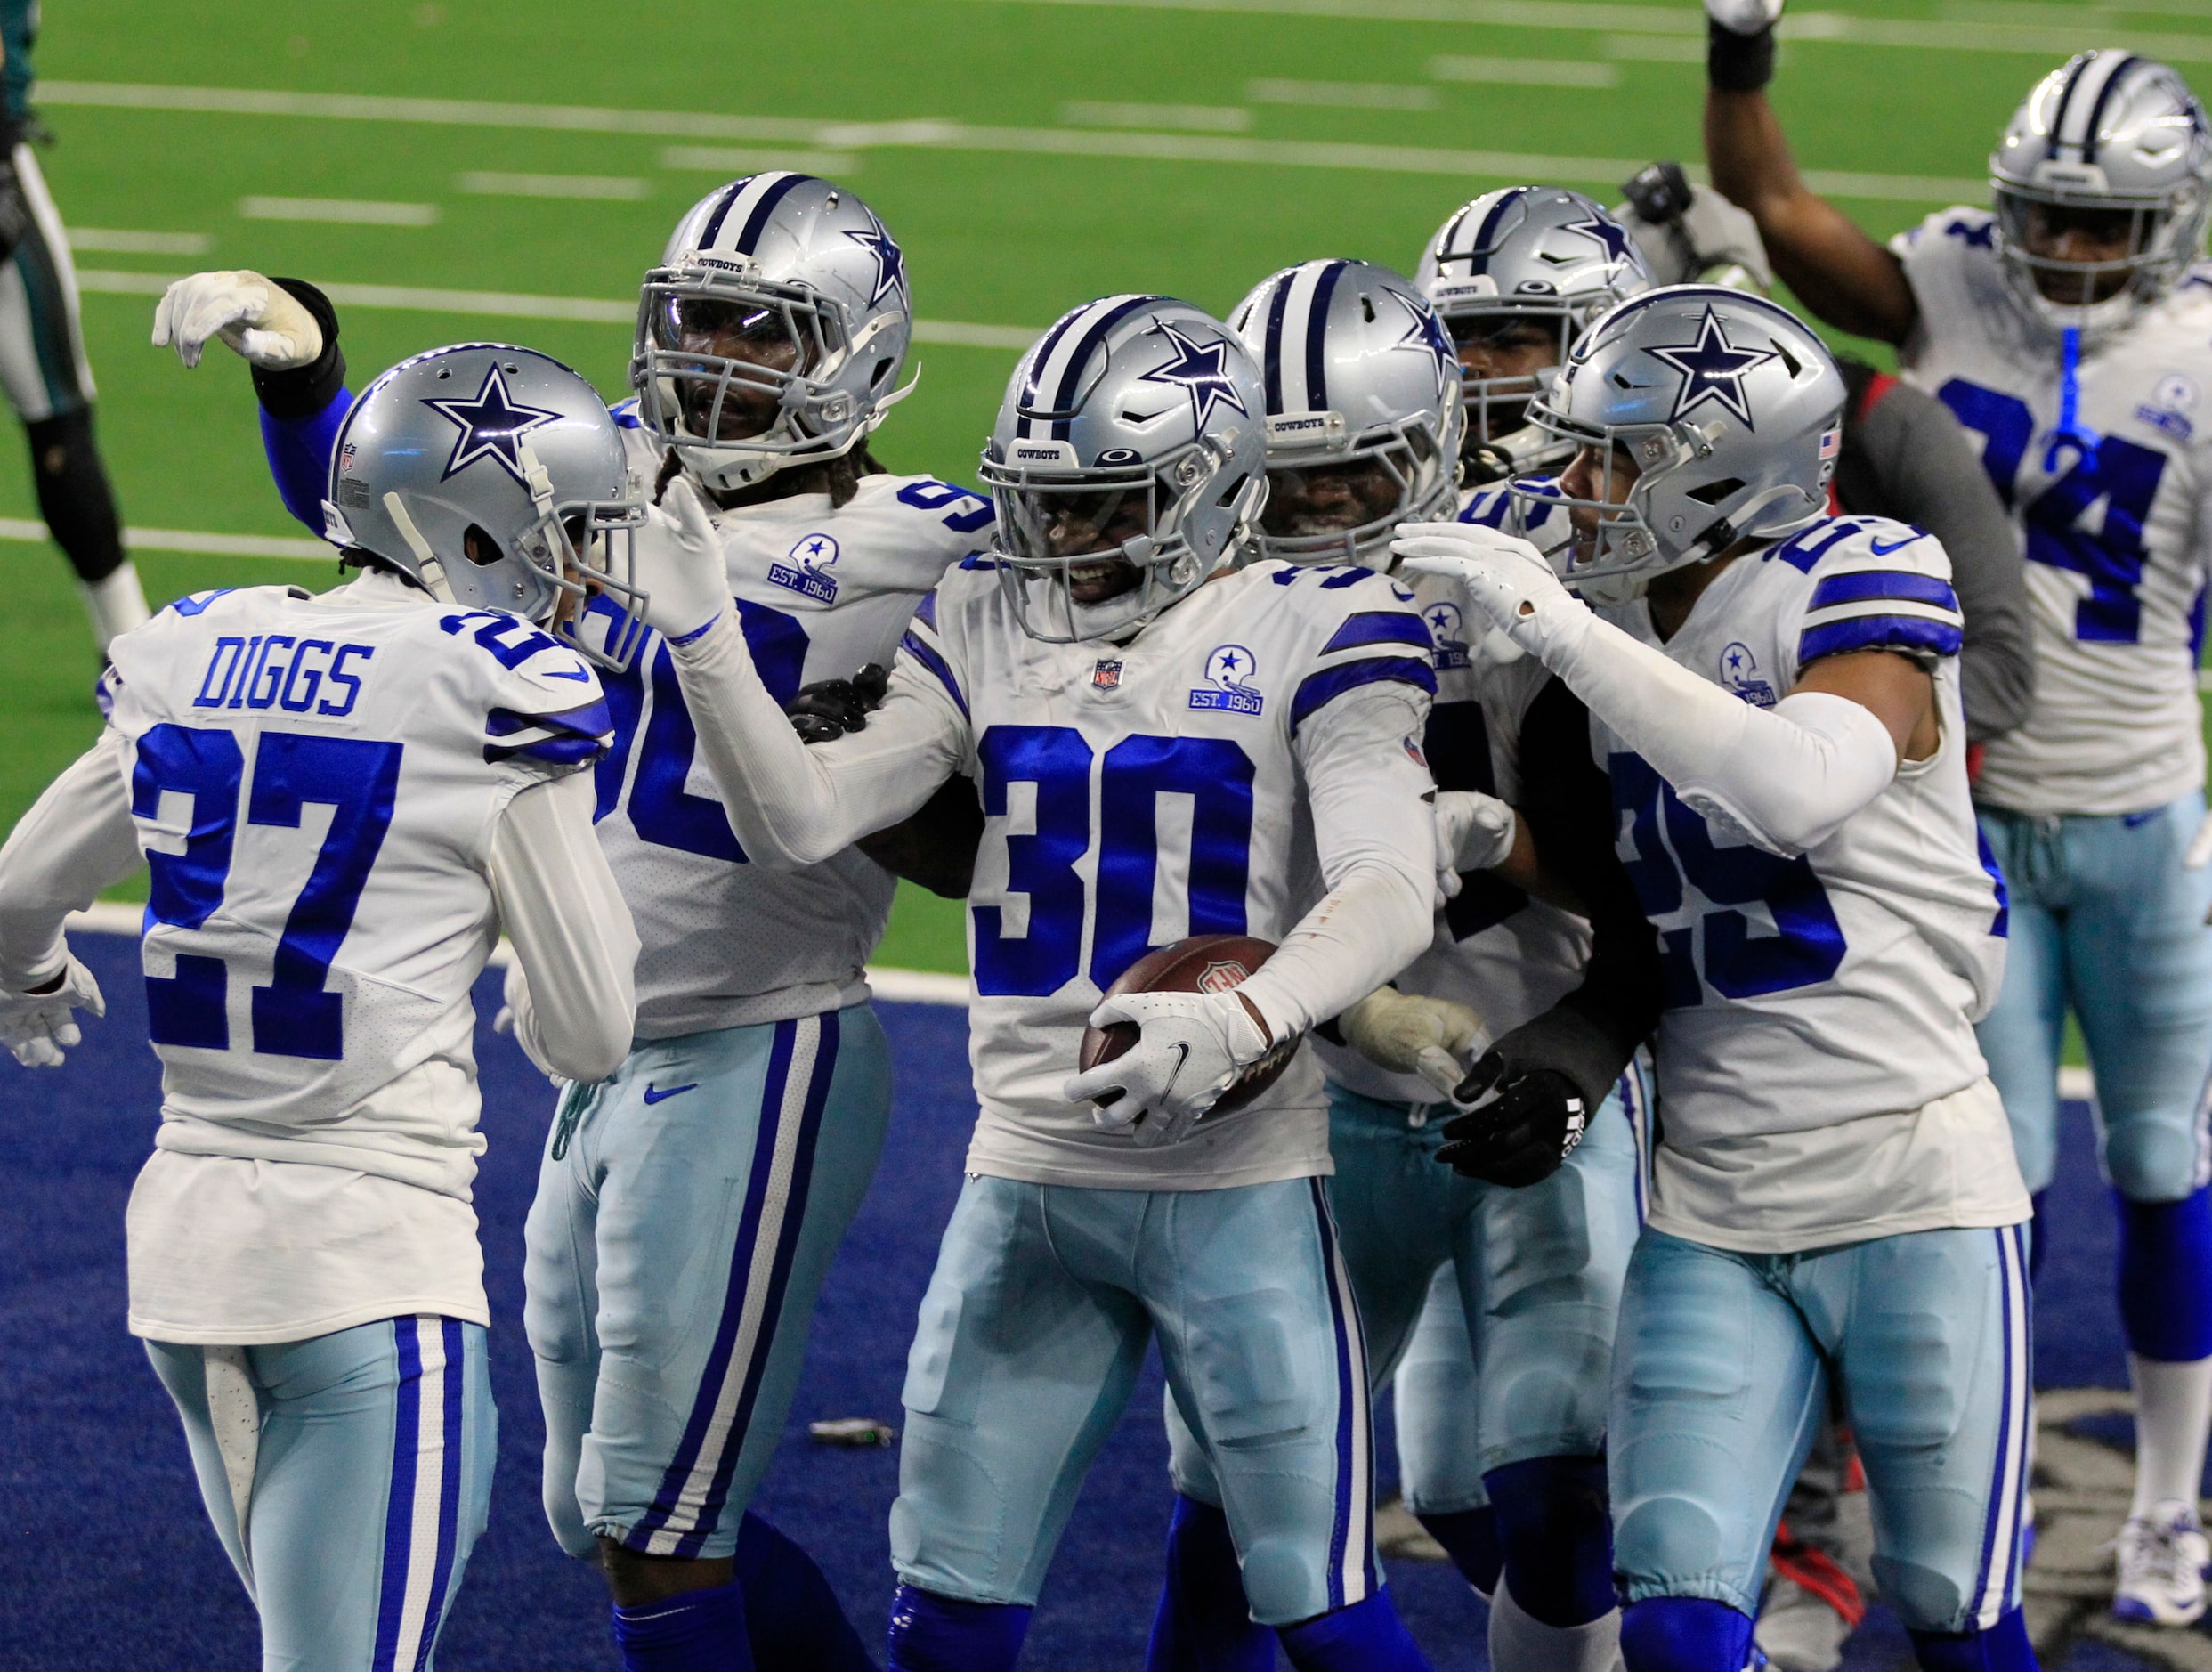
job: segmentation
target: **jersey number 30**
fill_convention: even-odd
[[[269,730],[261,734],[243,813],[247,824],[299,829],[307,806],[328,807],[330,820],[309,875],[288,913],[267,982],[250,990],[251,1047],[255,1053],[334,1060],[343,1059],[343,994],[324,990],[329,969],[351,928],[362,892],[393,819],[402,744]],[[243,753],[232,731],[163,723],[140,738],[131,788],[133,815],[144,821],[158,818],[163,794],[189,795],[193,808],[182,853],[150,851],[149,915],[154,923],[199,930],[223,904],[231,874],[244,776]],[[156,1045],[229,1050],[228,969],[221,957],[179,953],[174,977],[147,977],[150,1035]]]

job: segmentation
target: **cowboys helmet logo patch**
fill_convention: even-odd
[[[534,409],[515,402],[508,393],[502,367],[495,363],[488,370],[482,388],[474,399],[425,399],[423,402],[461,430],[441,478],[450,478],[481,459],[490,459],[505,469],[518,483],[526,482],[519,449],[522,439],[528,432],[559,421],[563,414],[555,410]]]
[[[1708,402],[1718,402],[1748,428],[1755,428],[1743,379],[1750,372],[1779,356],[1772,349],[1742,349],[1730,343],[1722,321],[1708,305],[1700,322],[1697,340],[1691,344],[1655,346],[1645,351],[1682,375],[1668,422],[1678,421]]]
[[[1263,711],[1264,697],[1250,685],[1257,671],[1256,657],[1242,645],[1227,644],[1217,646],[1210,654],[1204,666],[1204,677],[1212,686],[1190,690],[1187,706],[1193,710],[1207,710],[1255,716]]]

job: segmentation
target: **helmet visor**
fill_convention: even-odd
[[[2041,297],[2062,307],[2090,307],[2114,298],[2160,256],[2160,234],[2170,215],[2163,205],[2071,200],[2056,192],[2034,191],[2001,183],[1994,192],[2005,259],[2022,272]]]
[[[1457,313],[1445,319],[1459,360],[1467,413],[1464,448],[1479,446],[1526,427],[1531,402],[1548,388],[1570,345],[1574,321],[1567,306],[1556,303],[1543,306]]]
[[[1382,432],[1354,450],[1353,456],[1300,464],[1278,457],[1268,472],[1269,492],[1260,517],[1260,544],[1265,555],[1294,562],[1363,561],[1385,548],[1398,523],[1432,515],[1451,485],[1435,435],[1426,427],[1412,425]]]
[[[644,397],[640,406],[661,438],[676,445],[790,449],[767,439],[817,394],[816,380],[844,348],[840,314],[798,287],[765,285],[712,272],[675,270],[649,275],[642,296],[633,383]]]

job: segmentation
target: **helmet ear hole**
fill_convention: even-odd
[[[489,566],[500,561],[503,554],[496,540],[480,525],[471,524],[465,532],[463,539],[464,554],[469,562],[480,567]]]
[[[1741,490],[1745,485],[1743,480],[1730,477],[1719,480],[1689,490],[1685,497],[1710,506],[1716,506]]]
[[[878,361],[871,378],[871,388],[880,388],[888,384],[894,375],[895,363],[891,358],[886,358]]]

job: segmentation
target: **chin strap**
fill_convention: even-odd
[[[419,579],[425,589],[442,601],[452,604],[455,599],[444,575],[443,565],[412,519],[397,492],[388,491],[383,497],[385,510],[417,561]]]
[[[2082,426],[2078,415],[2081,334],[2079,326],[2067,326],[2062,332],[2062,357],[2059,418],[2045,450],[2044,467],[2046,473],[2055,476],[2062,471],[2062,450],[2070,448],[2076,452],[2080,462],[2095,469],[2098,442],[2095,435]]]

